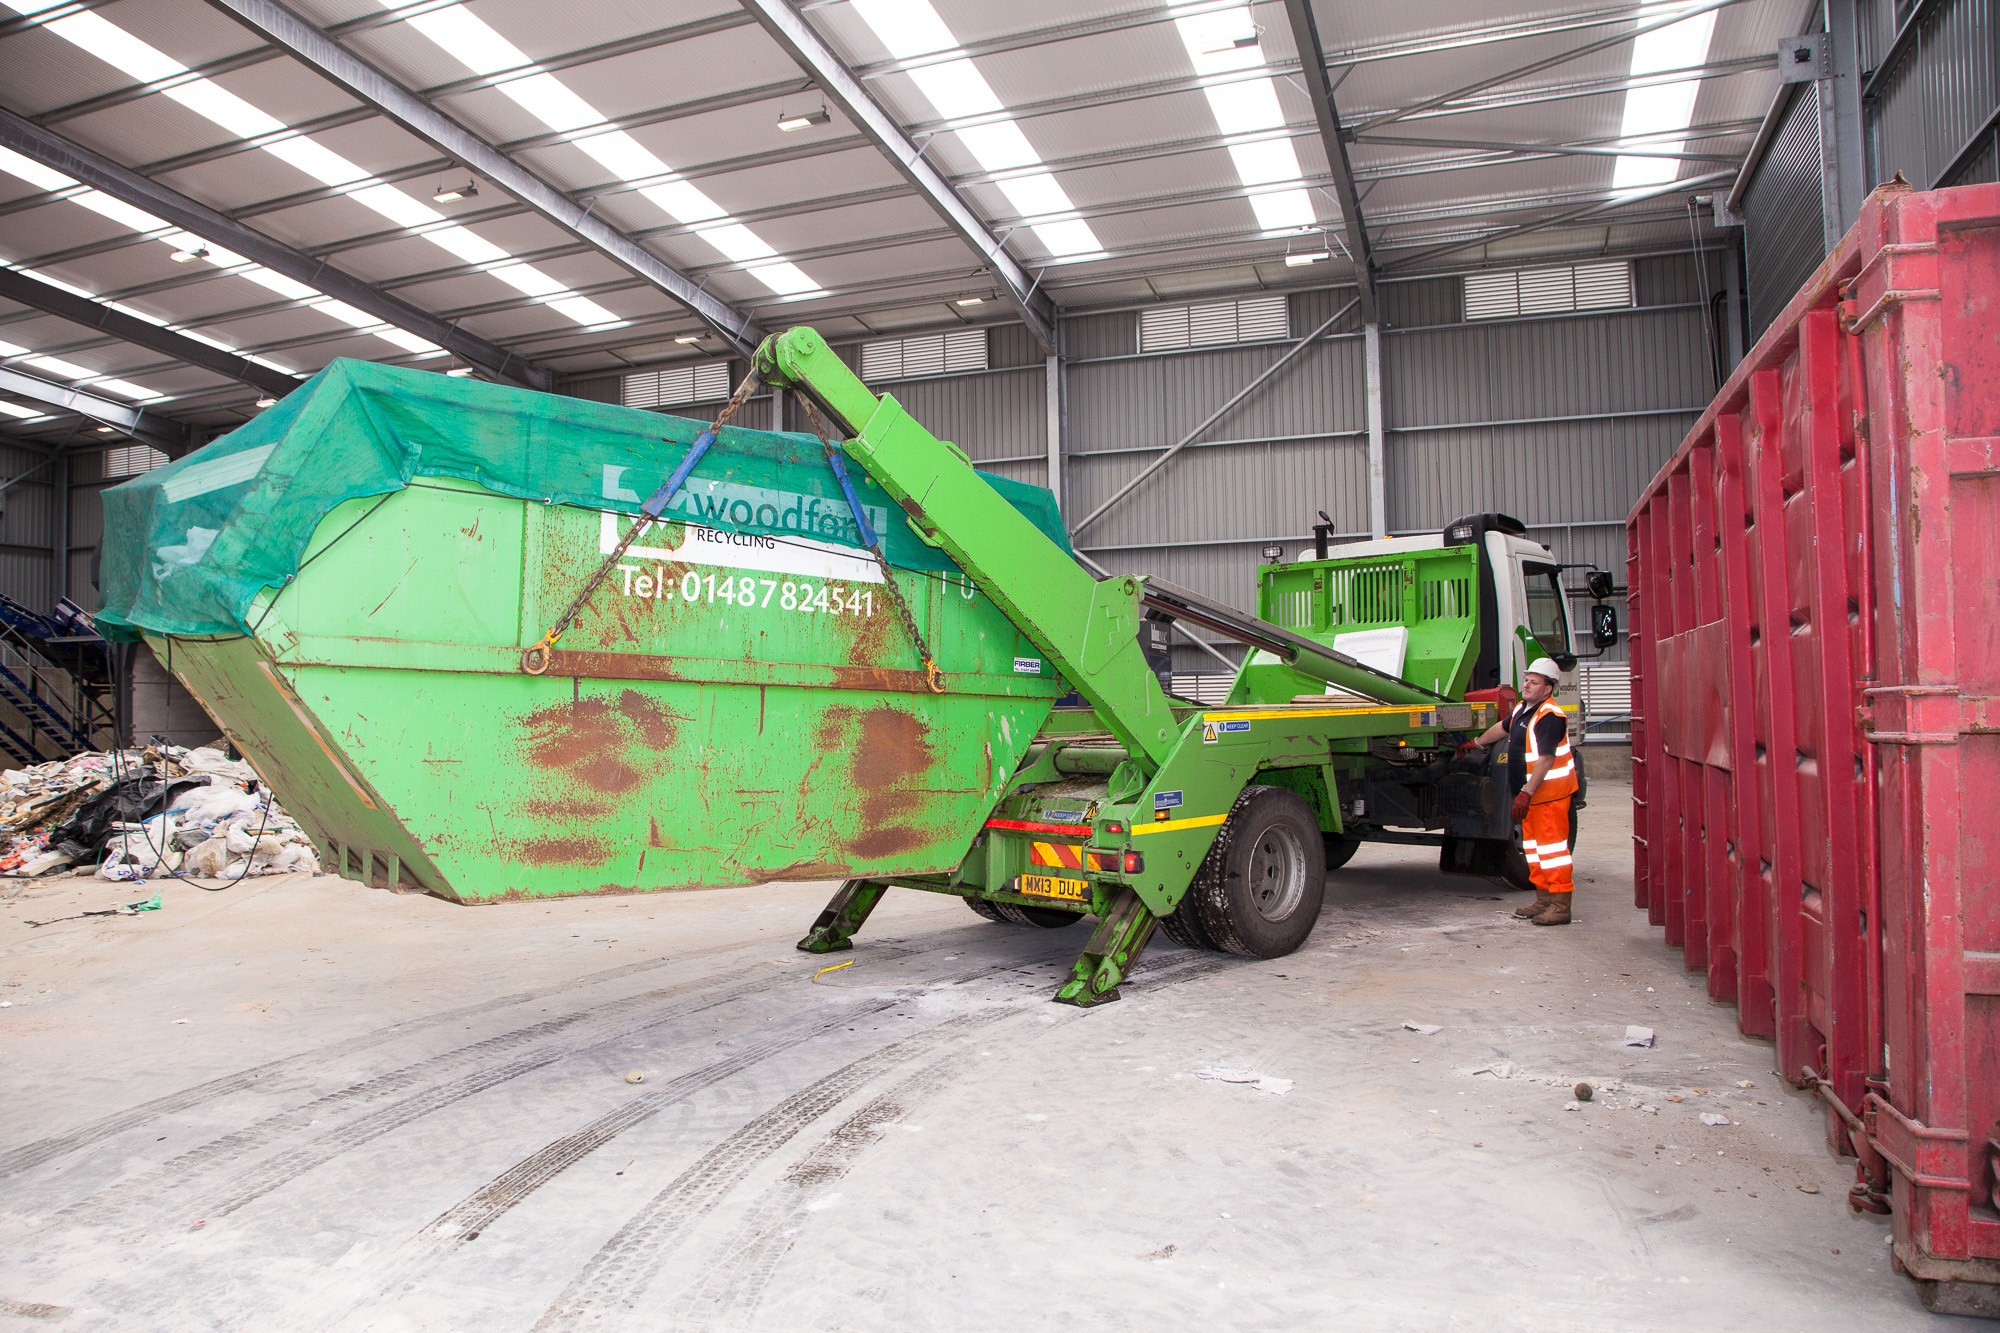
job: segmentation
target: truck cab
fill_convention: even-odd
[[[1322,524],[1311,547],[1286,560],[1282,547],[1267,548],[1258,575],[1258,617],[1450,700],[1510,700],[1535,658],[1552,657],[1567,673],[1557,703],[1575,703],[1570,671],[1576,664],[1560,561],[1512,516],[1490,512],[1456,520],[1438,533],[1332,545]],[[1344,860],[1362,840],[1439,845],[1443,869],[1526,880],[1507,807],[1505,746],[1459,759],[1450,750],[1397,741],[1332,756],[1343,834],[1328,841],[1329,864]],[[1266,651],[1246,657],[1227,699],[1229,706],[1299,704],[1308,696],[1341,696],[1346,692],[1303,676]],[[1600,649],[1616,634],[1606,607],[1593,611],[1591,633]],[[1600,599],[1608,590],[1609,576],[1593,572],[1589,587]]]

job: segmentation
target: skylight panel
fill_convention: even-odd
[[[83,366],[55,357],[36,354],[29,348],[0,340],[0,357],[15,359],[32,368],[73,381],[88,389],[105,391],[140,402],[157,402],[165,399],[167,395],[122,379],[104,376]]]
[[[1620,136],[1627,145],[1643,140],[1650,150],[1674,155],[1684,147],[1700,86],[1699,80],[1691,79],[1627,89]],[[1694,68],[1706,62],[1717,14],[1712,9],[1642,34],[1634,40],[1630,76],[1635,81],[1675,70]],[[1613,190],[1641,189],[1670,184],[1680,175],[1681,163],[1675,156],[1625,156],[1615,159]]]
[[[152,215],[125,204],[6,148],[0,148],[0,168],[44,190],[70,191],[69,200],[181,254],[201,253],[206,264],[219,274],[242,277],[304,307],[320,310],[353,328],[379,337],[400,349],[424,356],[441,355],[442,347],[389,325],[346,304],[332,301],[316,289],[248,261],[240,255],[181,230]],[[101,299],[46,274],[32,275],[91,299]],[[110,301],[111,307],[164,326],[165,322]],[[251,355],[251,360],[291,373],[290,369]],[[237,349],[214,343],[234,353]]]
[[[1074,204],[1053,174],[1043,170],[996,182],[1011,205],[1019,210],[1036,240],[1054,257],[1077,259],[1102,257],[1103,249],[1087,220],[1049,215],[1075,214]],[[853,7],[891,54],[901,59],[957,50],[959,43],[928,0],[853,0]],[[909,70],[908,75],[946,123],[1004,112],[1005,107],[970,58],[961,57]],[[1015,121],[1010,120],[953,130],[969,153],[988,173],[1040,167],[1041,159]]]
[[[774,258],[778,252],[692,184],[678,178],[670,166],[622,130],[611,129],[605,117],[559,78],[541,69],[513,43],[458,3],[412,14],[405,22],[476,74],[522,73],[496,84],[495,88],[555,132],[571,136],[570,141],[622,182],[639,184],[637,192],[740,266],[744,273],[781,296],[821,290],[793,264],[763,265],[749,261]],[[378,0],[392,12],[410,7],[412,0]],[[574,309],[587,298],[565,298]],[[698,225],[712,222],[726,224],[711,228]],[[578,133],[603,127],[602,133]]]
[[[31,421],[43,419],[47,414],[11,403],[0,401],[0,414],[22,421]]]
[[[182,336],[290,375],[298,373],[293,369],[257,355],[244,353],[232,345],[188,328],[175,326],[166,320],[120,302],[107,299],[52,274],[18,266],[15,271],[84,299],[98,302],[106,307],[158,327],[173,330]]]
[[[1295,147],[1288,136],[1227,145],[1260,230],[1267,234],[1293,232],[1318,226],[1317,210],[1305,186]],[[1234,74],[1268,65],[1250,9],[1243,7],[1175,17],[1175,24],[1195,71],[1204,76]],[[1224,139],[1287,129],[1274,79],[1263,77],[1208,84],[1202,89]]]
[[[161,92],[240,138],[251,139],[281,133],[290,127],[205,77],[193,76],[190,69],[93,12],[85,11],[48,19],[42,26],[146,85],[176,76],[186,80]],[[315,141],[297,134],[259,146],[327,186],[356,186],[349,196],[400,226],[412,229],[444,220],[444,216]],[[617,327],[625,322],[587,298],[568,296],[559,308],[552,296],[543,302],[574,320],[588,313],[590,326]],[[0,5],[26,16],[59,8],[63,0],[0,0]],[[417,233],[440,245],[436,231]],[[498,258],[512,258],[502,250]]]

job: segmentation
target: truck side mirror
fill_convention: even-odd
[[[1591,630],[1593,642],[1598,649],[1609,649],[1617,643],[1619,631],[1616,607],[1601,603],[1591,607]]]
[[[1590,596],[1597,601],[1602,601],[1614,595],[1614,580],[1610,573],[1599,570],[1594,570],[1586,575],[1586,586]]]

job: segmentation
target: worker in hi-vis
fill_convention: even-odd
[[[1522,843],[1536,897],[1534,902],[1517,909],[1514,914],[1539,926],[1570,924],[1573,887],[1573,857],[1569,839],[1571,797],[1579,789],[1565,715],[1552,699],[1560,681],[1560,668],[1545,656],[1528,666],[1518,706],[1508,718],[1460,747],[1461,754],[1508,738],[1510,787],[1513,792],[1512,817],[1520,823]]]

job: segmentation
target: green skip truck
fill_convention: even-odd
[[[814,331],[798,328],[763,345],[755,369],[764,382],[803,393],[845,438],[844,451],[897,502],[921,536],[941,549],[1047,656],[1084,705],[1054,710],[959,866],[949,874],[849,879],[799,946],[817,954],[845,949],[890,888],[956,894],[987,918],[1057,928],[1088,914],[1098,922],[1057,999],[1086,1007],[1109,999],[1156,927],[1182,945],[1264,958],[1286,955],[1304,942],[1319,914],[1326,875],[1366,840],[1437,845],[1444,871],[1522,878],[1502,759],[1492,752],[1455,759],[1456,745],[1492,724],[1529,661],[1545,654],[1573,663],[1560,565],[1512,519],[1490,514],[1457,522],[1437,537],[1391,540],[1327,550],[1324,529],[1312,558],[1261,567],[1255,618],[1153,578],[1096,578],[991,491],[956,447],[936,439],[889,398],[871,393]],[[1224,703],[1210,708],[1168,695],[1141,649],[1147,619],[1193,625],[1250,648]],[[1592,614],[1599,645],[1616,635],[1610,607]],[[1610,581],[1599,573],[1590,586],[1602,599]]]

